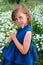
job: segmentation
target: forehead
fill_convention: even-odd
[[[22,13],[24,12],[18,11],[15,16],[15,18],[21,16],[25,16],[27,14]]]

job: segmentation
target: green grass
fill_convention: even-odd
[[[0,10],[0,12],[5,12],[13,9],[17,4],[16,3],[12,4],[9,3],[5,4],[6,3],[2,4],[4,3],[0,4],[0,7],[2,7]]]
[[[12,2],[12,4],[6,1],[7,2],[2,3],[4,2],[0,3],[0,7],[2,7],[0,10],[2,12],[8,11],[13,9],[13,8],[18,4],[14,2],[13,4]],[[35,7],[35,6],[42,5],[43,3],[41,0],[35,0],[37,1],[33,0],[27,0],[27,2],[19,2],[21,3],[25,3],[29,9],[31,9]]]

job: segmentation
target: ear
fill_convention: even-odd
[[[29,18],[29,14],[26,14],[27,20]]]

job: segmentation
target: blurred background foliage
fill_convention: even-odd
[[[26,5],[29,9],[31,14],[32,20],[32,29],[33,37],[33,41],[36,47],[38,53],[39,59],[36,64],[39,65],[43,65],[43,0],[0,0],[0,63],[2,58],[3,58],[3,54],[2,50],[3,48],[6,43],[6,38],[9,36],[12,31],[14,31],[16,33],[19,27],[11,20],[11,13],[13,9],[17,4],[21,3],[25,3]]]

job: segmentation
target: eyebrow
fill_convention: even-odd
[[[21,17],[22,19],[22,16],[17,17],[20,18]],[[16,17],[15,19],[17,19]]]

